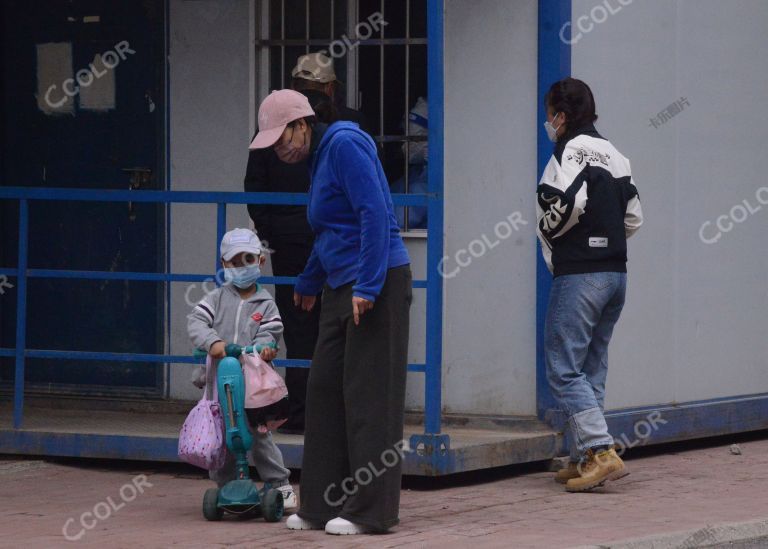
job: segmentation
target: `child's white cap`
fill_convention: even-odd
[[[261,243],[256,233],[249,229],[241,228],[236,228],[226,233],[222,239],[220,247],[221,258],[227,262],[239,254],[245,252],[260,255],[262,251]]]

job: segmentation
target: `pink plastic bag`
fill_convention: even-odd
[[[206,366],[206,383],[203,397],[188,415],[179,434],[178,451],[179,458],[183,461],[207,470],[217,470],[222,468],[227,457],[224,420],[217,398],[216,382],[213,373],[214,369],[209,355]]]
[[[245,408],[261,408],[275,403],[286,397],[288,393],[284,380],[273,367],[256,354],[242,354],[241,359],[246,387]]]

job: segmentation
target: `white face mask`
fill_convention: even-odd
[[[555,142],[557,141],[557,131],[561,128],[562,124],[556,128],[549,121],[545,121],[544,126],[548,137],[550,141]],[[557,116],[561,113],[557,113],[553,118],[553,123]]]

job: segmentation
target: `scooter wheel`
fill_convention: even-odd
[[[222,519],[223,514],[223,510],[218,507],[218,488],[211,488],[205,491],[203,502],[203,516],[209,521],[218,521]]]
[[[261,502],[261,510],[263,518],[267,522],[277,522],[283,517],[284,511],[284,505],[282,493],[276,489],[269,489],[263,493],[263,496]]]

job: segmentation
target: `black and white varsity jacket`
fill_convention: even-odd
[[[639,196],[631,175],[629,161],[608,141],[598,134],[593,124],[577,130],[572,136],[558,142],[537,189],[537,233],[541,242],[544,257],[553,276],[597,272],[626,272],[627,252],[627,239],[639,229],[643,220]]]

